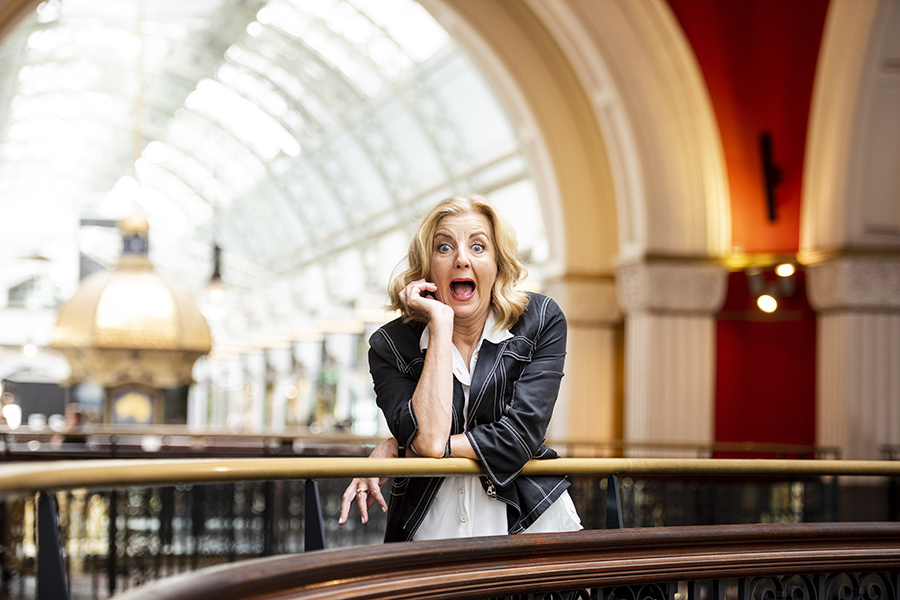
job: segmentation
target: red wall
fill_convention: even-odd
[[[755,442],[811,445],[815,443],[815,361],[816,321],[805,294],[804,274],[801,270],[795,276],[797,291],[792,296],[779,299],[779,309],[769,315],[756,307],[756,299],[749,293],[746,273],[738,272],[729,275],[728,294],[717,324],[717,361],[715,429],[717,442]],[[775,274],[769,271],[767,278],[774,281]]]
[[[728,175],[731,199],[733,244],[748,252],[794,252],[799,249],[800,192],[809,108],[815,69],[828,0],[669,0],[670,5],[688,37],[704,75],[720,130]],[[768,220],[762,181],[758,137],[764,130],[772,134],[774,159],[782,172],[782,182],[776,193],[778,218],[774,223]]]
[[[794,253],[799,249],[801,184],[810,100],[828,0],[668,0],[692,47],[705,79],[720,131],[726,164],[731,201],[733,246],[749,253]],[[728,299],[718,322],[715,435],[717,441],[746,441],[812,444],[815,438],[815,316],[806,301],[802,272],[798,276],[798,294],[769,317],[756,308],[742,272],[729,277]],[[782,171],[782,182],[776,189],[777,220],[768,220],[758,137],[765,131],[772,135],[774,162]]]

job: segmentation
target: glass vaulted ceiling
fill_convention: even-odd
[[[20,284],[34,261],[65,299],[77,287],[78,255],[104,265],[114,264],[119,248],[117,231],[96,225],[138,211],[151,223],[151,256],[159,271],[200,292],[212,272],[212,243],[223,247],[223,274],[232,291],[230,315],[218,330],[217,341],[245,339],[250,332],[303,330],[317,319],[336,318],[383,306],[389,275],[404,252],[413,222],[429,204],[449,193],[474,190],[489,193],[517,228],[534,271],[546,256],[546,243],[535,195],[517,137],[498,101],[477,68],[421,6],[411,0],[48,0],[0,42],[0,264],[10,267],[7,288]]]

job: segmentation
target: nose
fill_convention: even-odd
[[[465,249],[461,248],[457,254],[456,259],[456,268],[466,268],[469,266],[469,262],[467,253]]]

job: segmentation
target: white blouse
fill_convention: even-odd
[[[506,535],[508,531],[506,504],[486,494],[477,476],[447,476],[441,486],[431,507],[414,535],[412,540],[424,540],[499,535]],[[508,329],[494,330],[497,320],[493,311],[487,319],[482,335],[468,366],[456,347],[452,346],[453,375],[462,385],[465,401],[463,414],[467,415],[471,377],[475,367],[481,346],[485,339],[496,344],[513,337]],[[533,533],[573,531],[582,529],[581,523],[567,490],[523,533]],[[420,349],[425,350],[431,337],[427,325],[420,338]]]

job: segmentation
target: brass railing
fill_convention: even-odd
[[[163,485],[309,479],[333,479],[380,476],[391,477],[484,474],[477,461],[456,458],[442,459],[416,458],[395,459],[325,458],[285,458],[98,460],[40,462],[0,465],[0,495],[84,488],[100,489],[141,485]],[[686,475],[749,476],[772,475],[821,476],[900,476],[900,461],[846,460],[744,459],[619,458],[562,458],[553,460],[535,460],[524,465],[523,474],[530,475]]]

